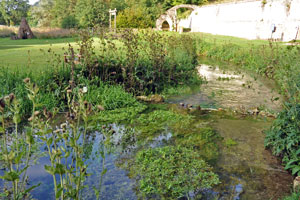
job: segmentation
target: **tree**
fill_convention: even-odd
[[[117,17],[117,27],[120,28],[145,28],[152,27],[153,25],[153,21],[151,18],[151,16],[147,15],[146,9],[138,6],[133,6],[135,7],[130,7],[120,12],[119,13]]]
[[[1,11],[0,13],[0,25],[5,25],[6,23],[3,17]]]
[[[66,18],[70,16],[75,16],[75,9],[77,2],[77,0],[54,0],[54,4],[52,10],[51,9],[51,14],[53,17],[53,19],[51,23],[51,26],[54,26],[61,27],[62,23],[62,21]]]
[[[92,27],[96,25],[102,26],[107,25],[108,25],[108,13],[109,7],[107,2],[103,0],[78,0],[76,7],[76,15],[75,15],[81,27]]]
[[[54,0],[40,0],[38,3],[31,7],[28,14],[29,16],[30,24],[35,26],[42,27],[50,27],[54,17],[53,16],[52,12],[51,12],[54,6]]]
[[[27,16],[27,12],[30,6],[28,0],[2,0],[0,3],[0,11],[3,18],[7,25],[15,25],[20,23],[22,17],[26,17]]]

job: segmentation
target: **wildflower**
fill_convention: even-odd
[[[87,87],[83,87],[82,91],[83,93],[87,93],[88,90]]]
[[[28,120],[30,123],[33,119],[33,117],[30,117]]]

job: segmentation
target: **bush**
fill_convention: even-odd
[[[154,24],[151,18],[146,12],[143,8],[139,7],[129,7],[131,8],[126,8],[125,10],[120,12],[117,17],[117,27],[120,28],[146,28],[153,27],[153,23]]]
[[[273,153],[278,156],[282,156],[284,164],[286,165],[285,169],[291,170],[293,175],[300,175],[300,148],[299,150],[300,142],[300,104],[292,104],[288,103],[290,104],[286,104],[284,111],[282,111],[272,125],[271,129],[266,132],[266,136],[265,143],[266,147],[271,148]]]
[[[73,16],[69,16],[65,18],[62,20],[62,22],[61,27],[65,29],[76,28],[78,25],[78,23],[75,17]]]

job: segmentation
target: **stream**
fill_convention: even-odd
[[[252,73],[243,71],[227,64],[213,65],[202,64],[198,68],[199,75],[207,80],[207,84],[203,84],[200,91],[181,97],[174,97],[169,99],[170,103],[189,105],[205,107],[214,107],[222,110],[217,114],[207,114],[206,119],[229,145],[221,145],[220,154],[219,158],[214,166],[217,170],[221,178],[222,183],[216,191],[208,191],[205,199],[262,199],[276,199],[280,198],[291,191],[293,177],[287,173],[281,165],[279,159],[273,156],[269,151],[264,148],[264,135],[263,131],[270,127],[272,120],[266,117],[267,113],[278,113],[281,109],[280,101],[282,97],[274,90],[275,86],[273,82],[262,77],[257,76]],[[234,114],[227,116],[221,114],[223,109],[231,111]],[[262,115],[254,114],[258,109]],[[203,115],[198,117],[203,119]]]
[[[170,109],[193,116],[193,127],[210,126],[221,138],[215,150],[218,153],[211,156],[207,152],[205,156],[213,158],[207,161],[213,168],[214,172],[219,175],[221,183],[214,188],[201,191],[202,199],[212,200],[216,199],[221,200],[256,200],[279,199],[291,193],[293,177],[285,171],[276,157],[272,156],[270,152],[264,148],[264,135],[263,131],[269,128],[273,119],[269,114],[275,115],[281,108],[279,95],[275,91],[274,83],[263,78],[225,64],[220,65],[212,64],[203,64],[198,67],[198,72],[207,82],[190,94],[173,96],[169,98],[164,106]],[[105,165],[107,172],[103,178],[103,184],[101,188],[101,199],[138,199],[138,190],[135,178],[128,169],[127,163],[134,157],[135,153],[142,149],[159,147],[166,145],[177,145],[177,139],[189,141],[185,135],[176,134],[167,128],[156,135],[146,136],[139,142],[132,138],[126,143],[126,147],[122,146],[122,139],[130,130],[124,125],[111,124],[116,133],[111,140],[115,147],[111,151],[103,146],[103,135],[96,131],[88,133],[90,151],[95,153],[100,148],[105,148]],[[54,195],[53,188],[52,176],[44,171],[44,165],[49,165],[48,157],[42,157],[37,164],[28,169],[28,174],[30,178],[30,184],[42,183],[41,185],[31,193],[35,199],[52,200]],[[89,164],[88,172],[92,174],[87,180],[87,185],[91,187],[83,190],[83,199],[96,199],[91,186],[98,187],[101,177],[101,165],[102,159],[98,157],[92,157],[87,160]],[[197,136],[197,130],[191,130],[190,137]],[[194,110],[190,111],[185,105],[190,105]],[[204,110],[196,110],[199,105]]]

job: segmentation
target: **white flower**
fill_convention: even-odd
[[[87,93],[88,90],[87,87],[83,87],[83,91],[82,89],[83,93]]]

